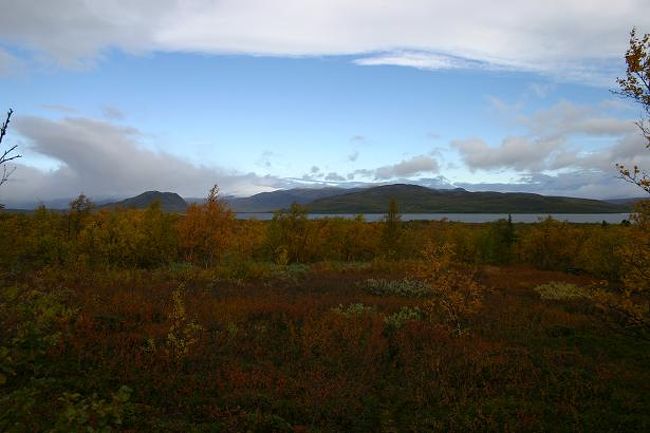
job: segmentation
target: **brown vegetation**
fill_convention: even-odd
[[[0,430],[9,432],[142,431],[210,432],[215,431],[637,431],[650,429],[650,397],[647,270],[650,250],[647,207],[643,204],[631,225],[576,225],[546,219],[536,224],[419,222],[366,223],[363,218],[308,220],[298,205],[266,222],[235,220],[214,189],[204,204],[192,206],[186,215],[165,214],[155,205],[144,211],[122,209],[93,211],[91,203],[81,196],[66,214],[40,209],[32,215],[0,213],[0,325]]]

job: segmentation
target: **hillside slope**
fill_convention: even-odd
[[[249,197],[226,197],[225,199],[234,211],[239,212],[271,212],[280,209],[288,208],[292,203],[305,204],[323,198],[331,197],[351,192],[360,191],[360,189],[347,189],[331,187],[318,189],[312,188],[300,188],[259,193]]]
[[[398,184],[375,187],[362,190],[314,200],[307,205],[310,212],[319,213],[384,213],[391,198],[397,200],[401,213],[615,213],[630,211],[628,206],[596,200],[565,197],[542,196],[538,194],[524,193],[470,192],[460,188],[448,190],[439,190],[413,185]]]
[[[153,202],[159,201],[162,209],[168,212],[183,212],[187,209],[187,204],[183,198],[176,193],[170,192],[148,191],[136,196],[118,202],[108,203],[100,207],[103,208],[113,208],[117,207],[143,209],[148,207]]]

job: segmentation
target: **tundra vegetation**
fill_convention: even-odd
[[[73,201],[66,213],[40,208],[32,214],[0,213],[0,431],[5,432],[463,432],[564,431],[605,432],[650,432],[650,201],[641,201],[629,224],[571,224],[547,218],[535,224],[515,224],[506,220],[488,224],[463,224],[444,221],[401,222],[397,202],[390,202],[385,222],[367,223],[363,218],[308,220],[305,209],[295,204],[268,222],[236,220],[214,187],[203,204],[192,205],[184,215],[164,213],[156,203],[145,210],[95,209],[84,195]],[[622,94],[648,106],[649,35],[639,38],[633,31],[627,56],[628,75],[619,81]],[[640,168],[619,166],[621,176],[648,192],[648,175]],[[14,157],[12,147],[0,160],[0,167]],[[648,138],[647,119],[640,120],[640,131]]]
[[[440,221],[401,222],[394,202],[385,222],[371,223],[359,218],[308,220],[302,207],[295,205],[266,222],[236,220],[214,188],[204,203],[191,206],[185,215],[164,213],[157,204],[145,209],[97,209],[82,195],[64,213],[40,208],[32,214],[0,213],[0,426],[2,432],[170,432],[539,431],[645,431],[650,429],[650,317],[648,306],[650,255],[650,205],[642,201],[630,224],[573,224],[547,219],[534,224],[514,224],[506,220],[485,224],[465,224]]]

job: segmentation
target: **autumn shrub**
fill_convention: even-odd
[[[635,211],[632,215],[632,224],[629,228],[628,236],[625,242],[618,247],[615,254],[620,259],[623,286],[620,290],[604,287],[595,292],[594,299],[610,313],[626,326],[634,329],[647,336],[650,332],[650,200],[645,200],[638,203],[635,207]]]
[[[201,204],[192,204],[188,208],[185,216],[178,221],[177,226],[179,245],[184,256],[187,261],[207,267],[219,263],[234,244],[233,237],[233,230],[236,225],[234,216],[227,203],[218,196],[219,191],[216,184],[210,191],[205,202]]]
[[[480,259],[482,263],[502,265],[509,264],[513,261],[514,255],[514,248],[517,240],[515,228],[511,218],[499,220],[488,224],[486,228],[479,234],[477,240]]]
[[[529,226],[519,234],[518,252],[522,261],[533,265],[540,269],[551,270],[563,270],[572,267],[579,247],[580,240],[579,231],[566,222],[561,222],[549,217],[539,222]]]
[[[450,326],[457,332],[462,332],[467,323],[472,316],[479,312],[483,305],[483,300],[485,289],[476,279],[476,270],[460,262],[456,258],[453,246],[446,244],[439,246],[431,245],[422,253],[426,259],[424,263],[414,270],[415,276],[428,282],[432,298],[424,303],[423,307],[429,317],[435,320],[439,320]]]
[[[622,264],[622,258],[618,251],[628,242],[630,229],[626,227],[611,225],[599,226],[593,227],[587,227],[583,229],[584,235],[574,262],[576,268],[583,270],[591,275],[608,280],[613,283],[620,282],[623,275]]]
[[[312,260],[317,249],[315,244],[319,241],[318,230],[319,226],[315,224],[311,224],[307,217],[307,209],[297,203],[293,203],[287,212],[281,210],[276,212],[268,227],[267,238],[267,246],[271,255],[276,263],[280,265],[285,265],[298,262],[303,263],[308,262]]]
[[[618,255],[622,263],[623,279],[625,290],[630,293],[643,293],[647,294],[650,290],[650,200],[645,200],[638,203],[635,207],[635,211],[632,215],[632,225],[630,229],[628,240],[618,248]]]
[[[380,224],[366,222],[362,214],[352,219],[333,217],[310,221],[309,224],[316,225],[315,231],[320,234],[315,259],[320,260],[353,262],[370,260],[379,254],[380,246]]]
[[[198,324],[194,318],[188,315],[184,299],[185,294],[182,286],[177,288],[172,292],[171,301],[167,317],[169,324],[169,329],[167,334],[165,351],[170,358],[175,361],[181,360],[187,356],[191,347],[197,343],[201,332],[204,329]]]
[[[389,259],[395,259],[402,253],[402,233],[403,229],[397,201],[394,199],[390,199],[387,213],[384,218],[381,239],[382,254]]]

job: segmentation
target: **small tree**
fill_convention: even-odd
[[[235,220],[234,215],[227,203],[218,197],[219,190],[217,184],[211,188],[206,201],[202,204],[193,204],[188,207],[186,215],[178,222],[179,245],[184,252],[187,260],[195,263],[202,264],[206,267],[216,264],[223,258],[227,250],[231,246]]]
[[[77,238],[83,227],[85,222],[90,215],[94,205],[90,199],[85,194],[80,194],[76,199],[72,200],[69,204],[70,207],[67,215],[68,229],[68,238]]]
[[[9,109],[5,120],[0,128],[0,150],[2,153],[0,156],[0,165],[1,169],[0,178],[0,186],[6,182],[15,169],[8,169],[7,163],[21,157],[21,155],[16,153],[17,145],[13,145],[2,152],[2,142],[5,136],[13,113],[13,109]],[[0,204],[0,208],[2,208],[3,204]]]
[[[646,34],[642,37],[638,37],[634,28],[630,35],[629,47],[625,56],[627,66],[626,77],[617,79],[620,90],[613,92],[624,97],[632,99],[641,105],[645,112],[642,118],[636,123],[646,141],[646,148],[650,148],[650,34]],[[616,165],[623,179],[638,186],[650,194],[650,174],[639,166],[628,167],[620,163]]]
[[[310,241],[310,230],[308,218],[308,213],[306,208],[294,202],[287,212],[280,210],[275,213],[271,222],[268,227],[268,242],[273,256],[276,263],[284,265],[296,262],[306,262],[308,259],[308,248]]]
[[[382,235],[382,241],[385,253],[388,257],[393,258],[396,256],[399,250],[399,246],[401,237],[401,217],[397,202],[393,197],[389,203],[388,211],[385,217],[385,223]]]

